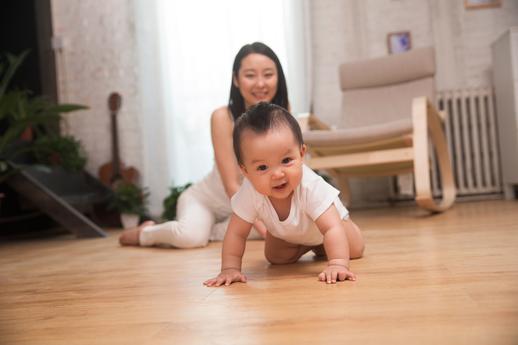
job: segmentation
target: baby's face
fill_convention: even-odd
[[[303,160],[306,148],[305,145],[300,146],[297,142],[291,130],[286,126],[282,126],[273,129],[264,134],[257,134],[250,130],[244,131],[241,137],[241,148],[243,159],[242,171],[259,193],[274,199],[284,199],[290,197],[295,189],[300,183],[302,176],[302,168]]]

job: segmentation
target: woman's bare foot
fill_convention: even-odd
[[[155,223],[154,221],[146,221],[136,227],[125,230],[122,233],[119,237],[119,241],[120,245],[125,246],[136,246],[140,245],[139,238],[142,231],[144,227],[152,225],[156,224]]]

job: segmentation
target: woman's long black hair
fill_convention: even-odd
[[[234,78],[237,79],[239,70],[241,66],[241,61],[250,54],[255,53],[266,56],[272,60],[276,65],[278,77],[277,91],[271,103],[278,105],[286,109],[288,109],[289,104],[287,86],[283,70],[277,55],[273,51],[273,50],[263,43],[259,42],[253,42],[255,43],[245,45],[240,49],[236,56],[233,64],[230,94],[228,106],[234,120],[243,114],[246,110],[243,97],[240,92],[239,88],[234,85]]]

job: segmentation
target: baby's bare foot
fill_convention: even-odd
[[[122,233],[119,237],[119,241],[120,245],[125,246],[137,246],[140,244],[139,241],[140,233],[142,232],[143,228],[147,226],[153,225],[156,224],[152,221],[146,221],[136,227],[125,230]]]

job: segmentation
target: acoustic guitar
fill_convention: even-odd
[[[110,111],[111,127],[112,151],[112,161],[104,164],[99,169],[99,178],[104,185],[111,187],[122,181],[135,184],[138,183],[139,173],[133,166],[125,167],[120,159],[119,152],[117,116],[122,104],[122,96],[115,92],[109,95],[108,102],[108,106]]]

